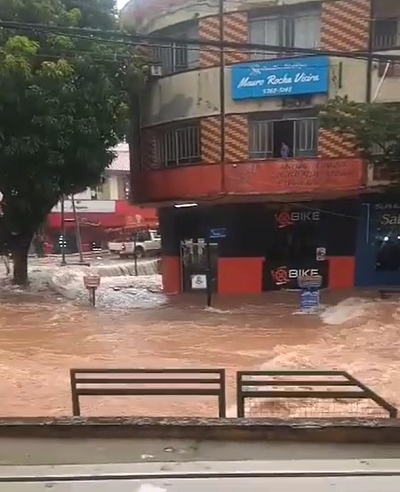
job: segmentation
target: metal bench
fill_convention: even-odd
[[[218,416],[223,419],[226,415],[226,396],[225,369],[134,369],[107,368],[103,369],[70,369],[70,378],[73,416],[81,416],[80,401],[80,396],[144,396],[205,396],[218,397]]]
[[[343,418],[347,417],[349,410],[353,417],[368,417],[377,416],[381,417],[397,418],[397,409],[382,397],[345,371],[325,371],[309,370],[287,371],[271,370],[273,371],[237,371],[237,414],[238,418],[249,417],[265,417],[272,418],[272,407],[268,406],[268,402],[279,399],[287,404],[295,400],[296,411],[301,409],[301,402],[313,400],[315,402],[320,401],[322,405],[315,408],[317,418],[328,417],[338,417]],[[366,413],[366,409],[356,407],[352,409],[346,407],[349,403],[363,401],[369,403],[371,412]],[[267,403],[267,408],[255,405],[251,409],[251,401],[255,402],[262,400]],[[304,417],[310,417],[312,406],[306,407]],[[248,400],[250,412],[246,412],[246,402]],[[328,402],[330,407],[325,407]]]

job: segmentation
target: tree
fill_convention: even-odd
[[[57,204],[62,196],[79,192],[98,183],[104,170],[111,162],[114,156],[111,150],[124,136],[131,92],[128,88],[140,86],[131,81],[141,80],[141,72],[136,58],[125,46],[112,44],[106,39],[87,36],[76,36],[22,27],[14,30],[4,29],[0,30],[0,190],[4,195],[0,220],[0,237],[12,254],[14,266],[14,281],[19,284],[27,284],[27,253],[35,231],[42,225],[51,209]],[[52,26],[72,27],[111,28],[116,26],[114,3],[110,0],[32,0],[0,0],[1,20],[44,24]],[[77,5],[84,5],[82,12]]]
[[[359,103],[351,101],[346,97],[336,97],[320,108],[319,117],[321,123],[324,128],[332,130],[353,141],[356,147],[369,162],[379,162],[387,165],[400,167],[400,108],[394,104],[368,103]]]

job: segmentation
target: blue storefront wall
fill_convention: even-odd
[[[284,59],[250,63],[236,65],[232,67],[231,74],[231,95],[233,100],[240,100],[301,95],[312,94],[320,94],[329,92],[329,58],[325,56],[319,56],[317,57],[308,57],[292,59]]]
[[[400,285],[400,268],[389,270],[378,269],[376,264],[380,262],[380,255],[384,247],[390,246],[394,252],[400,251],[400,203],[391,202],[385,203],[367,203],[363,204],[357,238],[356,255],[355,285],[367,287],[369,286]]]

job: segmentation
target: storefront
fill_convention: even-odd
[[[124,233],[137,227],[148,228],[158,228],[158,218],[154,209],[143,209],[130,205],[126,200],[76,200],[76,218],[79,224],[83,250],[88,251],[97,248],[107,248],[108,241],[113,240],[120,236],[125,237]],[[52,253],[60,253],[62,240],[61,241],[62,220],[60,206],[58,204],[48,216],[45,228],[46,236],[52,247]],[[65,231],[65,243],[67,253],[77,253],[76,226],[75,217],[70,200],[66,200],[65,205],[64,223]]]
[[[208,207],[197,207],[190,209],[163,209],[160,214],[160,227],[163,238],[164,284],[171,291],[192,291],[190,278],[186,279],[184,273],[187,269],[188,256],[182,255],[182,245],[202,244],[200,256],[198,252],[190,256],[198,259],[199,273],[207,270],[207,237],[211,244],[210,258],[212,258],[211,271],[216,286],[215,290],[220,293],[254,293],[273,290],[296,289],[298,276],[322,275],[323,287],[345,288],[354,286],[354,260],[358,219],[360,211],[358,200],[340,200],[329,202],[311,202],[292,204],[243,203]],[[224,231],[215,237],[209,236],[214,230]]]
[[[381,196],[378,202],[376,199],[362,205],[362,211],[360,225],[357,239],[356,260],[356,286],[371,286],[400,285],[400,201],[385,201]]]

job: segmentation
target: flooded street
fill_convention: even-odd
[[[69,369],[74,367],[171,368],[227,368],[230,386],[228,390],[229,405],[234,403],[233,380],[235,370],[258,369],[300,369],[305,368],[346,370],[400,407],[400,307],[396,301],[381,301],[361,292],[322,294],[323,310],[319,315],[296,314],[298,302],[297,293],[270,293],[258,298],[244,298],[218,299],[214,309],[205,310],[203,296],[184,296],[178,299],[166,299],[162,294],[141,289],[114,287],[124,283],[119,279],[112,288],[99,295],[110,299],[95,310],[76,300],[45,292],[18,292],[2,289],[0,308],[0,392],[2,396],[2,415],[26,416],[71,415]],[[82,415],[195,415],[216,416],[217,406],[213,398],[166,399],[162,397],[117,397],[111,398],[82,397]],[[115,302],[118,297],[133,299],[133,307]],[[151,300],[143,307],[135,307],[136,298]]]

